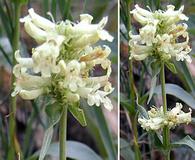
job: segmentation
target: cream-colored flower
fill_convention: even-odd
[[[89,94],[88,93],[87,101],[90,106],[97,105],[95,106],[100,106],[101,102],[104,106],[104,107],[110,111],[114,108],[113,107],[111,101],[107,96],[109,93],[110,95],[110,92],[106,92],[98,90],[93,93]]]
[[[45,42],[47,37],[47,33],[43,30],[39,28],[34,24],[32,23],[30,19],[26,18],[19,21],[24,22],[25,31],[34,39],[36,39],[34,40],[38,43],[42,43]]]
[[[132,40],[129,41],[129,45],[131,46],[131,56],[128,58],[132,59],[132,58],[139,61],[142,60],[143,60],[148,57],[148,56],[152,54],[153,48],[152,46],[148,46],[142,45],[140,41],[137,41],[137,42],[132,39]]]
[[[142,128],[148,130],[146,131],[153,130],[158,130],[166,126],[170,127],[168,128],[173,128],[181,124],[187,123],[185,124],[187,124],[191,122],[191,116],[192,112],[191,108],[189,108],[189,112],[186,113],[182,111],[183,106],[182,105],[181,103],[176,103],[176,106],[165,114],[164,115],[163,108],[164,107],[160,107],[158,110],[156,107],[152,107],[150,111],[148,111],[148,114],[149,118],[141,118],[143,117],[138,118],[138,122],[140,123]]]
[[[46,42],[34,49],[33,48],[32,55],[33,53],[32,57],[34,64],[33,68],[35,73],[37,73],[41,72],[41,75],[44,77],[50,77],[52,73],[56,73],[60,72],[60,70],[56,63],[57,63],[57,59],[60,53],[60,45],[62,42],[59,45],[54,39],[52,40],[48,40],[50,41]],[[62,40],[63,42],[63,39]]]
[[[85,35],[89,37],[91,36],[93,37],[94,35],[94,40],[97,35],[99,39],[103,40],[107,40],[111,42],[113,41],[113,37],[105,30],[103,29],[105,26],[108,20],[108,19],[109,18],[105,17],[97,24],[91,24],[91,23],[93,19],[93,17],[87,14],[84,14],[80,15],[80,21],[77,25],[76,23],[72,29],[75,34],[81,35]]]
[[[137,5],[135,5],[135,9],[130,12],[133,16],[142,26],[139,30],[139,34],[134,36],[131,32],[129,33],[130,39],[129,43],[131,50],[131,54],[130,59],[134,58],[136,60],[143,60],[148,57],[151,56],[156,59],[163,61],[166,61],[174,57],[178,61],[183,61],[185,60],[190,63],[192,61],[190,56],[188,55],[191,50],[189,44],[189,36],[187,30],[187,25],[184,23],[179,25],[178,22],[183,20],[187,21],[189,17],[187,17],[182,13],[184,8],[183,6],[178,10],[174,10],[175,7],[169,4],[166,11],[158,10],[154,12],[146,10],[141,8]],[[179,42],[179,40],[182,36],[184,40],[183,42]]]
[[[93,17],[87,14],[80,15],[80,22],[76,24],[70,21],[60,22],[56,24],[36,14],[33,9],[29,9],[29,15],[20,20],[24,23],[26,32],[40,44],[36,48],[32,49],[32,58],[22,58],[19,54],[19,50],[14,54],[18,63],[15,66],[13,72],[17,79],[15,85],[15,89],[11,96],[15,96],[18,94],[25,99],[34,99],[43,94],[50,95],[61,103],[69,103],[71,104],[79,101],[85,98],[90,106],[94,105],[99,106],[102,104],[106,109],[111,110],[113,107],[108,96],[113,90],[109,78],[112,70],[111,67],[111,61],[107,58],[111,52],[110,48],[107,46],[99,47],[101,46],[95,47],[90,46],[101,40],[113,41],[113,38],[104,28],[107,22],[107,18],[103,18],[98,24],[92,24]],[[100,76],[91,76],[96,65],[101,66],[106,73]]]
[[[23,99],[27,99],[29,100],[34,99],[43,94],[47,92],[47,87],[49,87],[51,82],[50,78],[47,78],[36,76],[31,75],[27,73],[22,73],[18,78],[17,76],[17,80],[15,84],[15,88],[13,94],[12,92],[12,96],[16,96],[18,93]]]
[[[53,34],[55,34],[55,23],[52,22],[47,19],[42,17],[35,13],[33,8],[32,8],[28,10],[29,14],[29,15],[25,17],[20,19],[20,22],[24,23],[25,30],[31,37],[35,39],[37,43],[42,43],[46,41],[48,37],[48,33]]]
[[[50,31],[55,29],[55,23],[54,23],[47,19],[42,17],[35,13],[33,8],[32,8],[28,10],[29,14],[29,20],[30,18],[32,22],[38,27],[46,31]]]
[[[25,67],[32,67],[33,66],[33,62],[32,58],[23,58],[20,56],[20,52],[18,49],[15,53],[15,58],[18,63],[22,66]]]
[[[149,24],[145,26],[139,30],[140,34],[140,37],[143,44],[145,43],[147,46],[152,46],[156,32],[156,26],[153,24]]]

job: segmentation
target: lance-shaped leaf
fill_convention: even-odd
[[[73,141],[67,141],[66,144],[66,152],[67,158],[69,158],[77,160],[102,160],[102,158],[90,148],[85,144],[79,142]],[[46,154],[47,155],[49,155],[56,159],[59,159],[59,143],[55,143],[51,144]],[[39,152],[36,152],[34,155],[27,159],[30,160],[35,160]]]
[[[150,86],[149,97],[147,103],[148,105],[154,93],[154,90],[156,86],[157,81],[157,77],[160,72],[160,64],[159,63],[155,61],[155,63],[154,61],[151,65],[152,73],[151,88]]]
[[[176,97],[181,100],[194,109],[195,109],[195,98],[190,94],[184,90],[184,89],[177,85],[173,84],[166,84],[165,87],[166,87],[165,92],[166,90],[166,94],[172,95]],[[154,91],[154,93],[159,94],[161,94],[161,86],[157,86]]]
[[[148,114],[145,108],[139,104],[138,95],[136,101],[136,102],[139,113],[139,116],[141,116],[147,119],[149,118]]]
[[[54,103],[52,104],[51,104],[47,106],[46,107],[46,113],[48,117],[49,125],[49,126],[45,133],[42,145],[41,152],[40,150],[39,160],[43,160],[47,152],[51,142],[53,134],[53,129],[54,125],[58,123],[61,117],[61,107],[58,103]]]
[[[136,160],[135,159],[134,153],[131,147],[130,143],[128,143],[125,139],[121,138],[120,139],[120,153],[124,160],[130,160],[128,159],[132,160]]]
[[[188,134],[187,136],[180,140],[172,143],[172,144],[173,147],[177,147],[181,145],[185,145],[193,149],[194,152],[195,150],[195,140],[193,140]]]
[[[75,104],[77,105],[72,105],[68,106],[68,108],[71,113],[74,117],[82,126],[86,126],[87,124],[85,117],[85,115],[83,109],[79,108],[79,105]]]

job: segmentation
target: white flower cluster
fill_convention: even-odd
[[[182,111],[182,107],[183,107],[181,103],[176,103],[176,106],[165,114],[164,115],[163,108],[164,107],[160,107],[158,110],[156,107],[152,107],[150,111],[148,111],[148,113],[149,119],[143,118],[138,118],[138,122],[140,123],[142,128],[148,131],[151,130],[155,130],[155,131],[159,130],[164,127],[167,126],[170,128],[173,128],[180,124],[185,123],[187,124],[191,122],[191,115],[192,111],[190,107],[189,110],[190,111],[186,113]]]
[[[94,105],[99,106],[103,104],[106,109],[111,110],[113,107],[110,99],[106,96],[113,91],[109,78],[111,73],[111,61],[107,58],[111,52],[110,48],[106,46],[91,47],[99,40],[105,40],[112,41],[113,37],[105,30],[103,28],[107,22],[107,18],[103,18],[98,24],[91,24],[93,17],[87,14],[80,15],[80,22],[76,24],[67,20],[59,23],[55,23],[36,14],[33,9],[29,9],[29,15],[21,19],[24,24],[26,32],[40,45],[32,50],[32,58],[25,58],[21,57],[19,51],[15,51],[15,57],[18,63],[14,67],[13,72],[17,79],[15,85],[15,89],[11,96],[16,96],[18,93],[23,99],[27,99],[29,100],[34,99],[41,95],[51,95],[62,103],[72,103],[77,102],[82,98],[87,99],[87,101],[90,106]],[[101,76],[91,76],[96,65],[101,66],[104,71],[106,71],[106,74]]]
[[[188,17],[183,14],[184,6],[183,6],[178,10],[173,10],[176,8],[172,5],[168,5],[166,11],[158,10],[154,12],[143,9],[137,5],[135,5],[135,9],[130,12],[133,16],[135,20],[139,22],[143,26],[139,30],[139,35],[133,35],[130,31],[129,35],[131,39],[129,42],[131,49],[131,54],[130,59],[133,58],[136,60],[143,60],[149,56],[152,56],[158,59],[166,61],[174,57],[178,61],[183,61],[185,60],[190,63],[192,60],[188,53],[192,50],[189,45],[189,38],[187,30],[187,24],[183,23],[178,25],[178,22],[183,21],[187,21]]]

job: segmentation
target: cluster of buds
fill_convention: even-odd
[[[107,31],[103,29],[107,22],[107,17],[103,18],[98,24],[91,24],[93,17],[87,14],[80,15],[80,23],[74,23],[68,20],[56,23],[42,17],[35,13],[32,8],[28,10],[29,15],[21,19],[21,22],[24,23],[25,31],[38,43],[37,47],[32,49],[32,57],[27,57],[25,58],[20,56],[20,51],[15,51],[15,58],[18,63],[14,67],[13,72],[16,78],[15,89],[11,95],[15,97],[18,93],[23,99],[31,100],[43,95],[50,95],[62,104],[69,104],[80,101],[80,99],[87,99],[87,101],[90,106],[94,105],[99,106],[103,104],[106,109],[111,110],[113,107],[109,98],[107,97],[113,90],[111,83],[108,81],[111,73],[111,61],[107,58],[111,52],[110,48],[107,46],[100,47],[102,46],[91,47],[100,40],[107,40],[111,42],[113,38]],[[101,76],[92,76],[95,65],[101,66],[106,73]]]
[[[171,110],[166,112],[166,115],[163,111],[163,107],[161,105],[161,107],[157,109],[156,107],[152,107],[150,111],[148,111],[148,119],[142,117],[138,118],[138,122],[140,123],[142,128],[148,131],[151,130],[156,131],[161,129],[166,126],[168,126],[170,129],[175,127],[180,124],[186,123],[187,124],[191,122],[191,115],[192,111],[190,107],[189,110],[190,111],[186,113],[182,111],[183,106],[182,105],[181,103],[176,103],[176,106],[172,109]]]
[[[135,4],[135,9],[130,12],[133,16],[136,21],[140,23],[142,27],[139,30],[139,35],[133,35],[130,31],[129,35],[131,39],[129,42],[131,49],[131,54],[130,59],[133,58],[136,60],[143,60],[148,57],[151,56],[156,59],[163,61],[167,61],[174,57],[178,61],[183,61],[185,60],[190,63],[192,60],[188,53],[192,50],[191,49],[188,43],[189,43],[189,36],[187,30],[187,24],[183,23],[177,23],[183,21],[187,21],[188,17],[183,14],[184,6],[183,6],[178,10],[173,10],[176,8],[172,5],[168,5],[166,11],[158,10],[154,12],[146,10],[142,8]]]

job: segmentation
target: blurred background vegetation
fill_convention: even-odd
[[[126,8],[127,3],[131,4],[130,5],[129,9],[133,9],[135,4],[139,4],[142,8],[147,9],[146,5],[150,7],[152,11],[159,9],[165,10],[167,5],[170,4],[174,5],[178,10],[182,4],[184,7],[184,12],[189,18],[187,23],[189,27],[188,29],[190,37],[190,45],[192,48],[191,56],[194,57],[195,49],[195,0],[126,0],[120,0],[120,34],[121,32],[120,41],[120,55],[121,59],[120,64],[120,89],[121,93],[120,106],[120,149],[121,159],[124,160],[135,159],[133,145],[133,133],[131,120],[129,116],[132,112],[130,92],[129,85],[129,64],[128,55],[129,57],[128,48],[128,35],[127,31],[128,25],[128,16],[129,12]],[[169,94],[167,97],[168,106],[173,107],[177,101],[183,103],[187,112],[188,107],[191,107],[193,110],[192,118],[195,114],[195,102],[194,104],[195,96],[195,84],[194,80],[195,74],[195,62],[194,58],[192,63],[187,65],[185,62],[174,62],[178,73],[176,74],[171,73],[167,68],[166,71],[166,83],[175,84],[189,93],[187,97],[182,90],[179,91],[174,88],[170,88]],[[147,60],[140,62],[133,62],[133,74],[134,80],[137,90],[139,94],[140,104],[142,105],[148,110],[152,104],[158,106],[163,103],[159,96],[155,96],[152,100],[149,105],[146,105],[148,97],[148,92],[151,84],[151,80],[152,76],[151,71],[148,66],[149,62]],[[161,153],[156,150],[160,148],[158,138],[151,134],[148,134],[144,131],[141,128],[138,123],[138,144],[139,142],[142,158],[142,159],[147,160],[149,159],[154,160],[160,160],[164,158]],[[188,125],[184,125],[177,127],[171,131],[171,141],[175,141],[184,137],[189,134],[194,140],[195,136],[195,130],[194,117],[192,123]],[[191,149],[182,145],[181,147],[174,149],[171,153],[172,159],[179,160],[195,160],[195,152]],[[131,15],[130,20],[130,27],[136,35],[141,25],[135,21]],[[178,98],[174,98],[178,93],[182,95]],[[193,102],[190,106],[188,106],[190,101]],[[182,101],[178,100],[182,98]]]
[[[35,0],[29,0],[27,4],[22,6],[21,18],[27,14],[27,10],[32,7],[39,14],[50,19],[52,18],[46,12],[51,12],[56,22],[63,20],[69,19],[75,22],[79,21],[79,15],[83,13],[91,14],[94,18],[93,23],[98,23],[104,15],[109,17],[106,28],[115,38],[113,43],[99,42],[99,44],[105,44],[111,47],[112,53],[110,57],[113,63],[112,67],[113,71],[111,79],[115,89],[114,93],[111,95],[114,106],[114,111],[109,112],[99,107],[88,107],[86,104],[82,103],[82,107],[84,108],[88,125],[84,128],[70,115],[68,115],[68,140],[74,140],[86,144],[99,155],[104,159],[111,160],[115,160],[117,156],[117,140],[118,126],[117,117],[118,113],[117,106],[117,66],[118,59],[117,52],[117,30],[118,16],[117,9],[118,4],[117,0],[41,0],[43,1]],[[9,112],[10,98],[10,92],[11,81],[10,79],[12,67],[13,46],[14,24],[14,8],[11,0],[0,0],[0,159],[5,160],[7,159],[7,155],[10,148],[9,146],[10,140],[8,136],[9,116],[11,113]],[[25,101],[18,97],[17,100],[16,123],[16,132],[15,134],[16,140],[25,160],[32,156],[32,154],[39,150],[42,144],[44,133],[47,127],[47,119],[44,110],[44,105],[47,103],[47,99],[38,99],[34,101]],[[24,30],[23,24],[21,25],[20,36],[20,48],[23,56],[31,56],[31,49],[37,45]],[[80,152],[75,147],[68,149],[70,159],[75,159],[74,155],[81,160],[88,160],[81,155],[85,154],[85,149],[81,147]],[[53,142],[58,142],[58,127],[55,127]],[[49,151],[51,155],[55,153],[55,147],[54,149]]]

